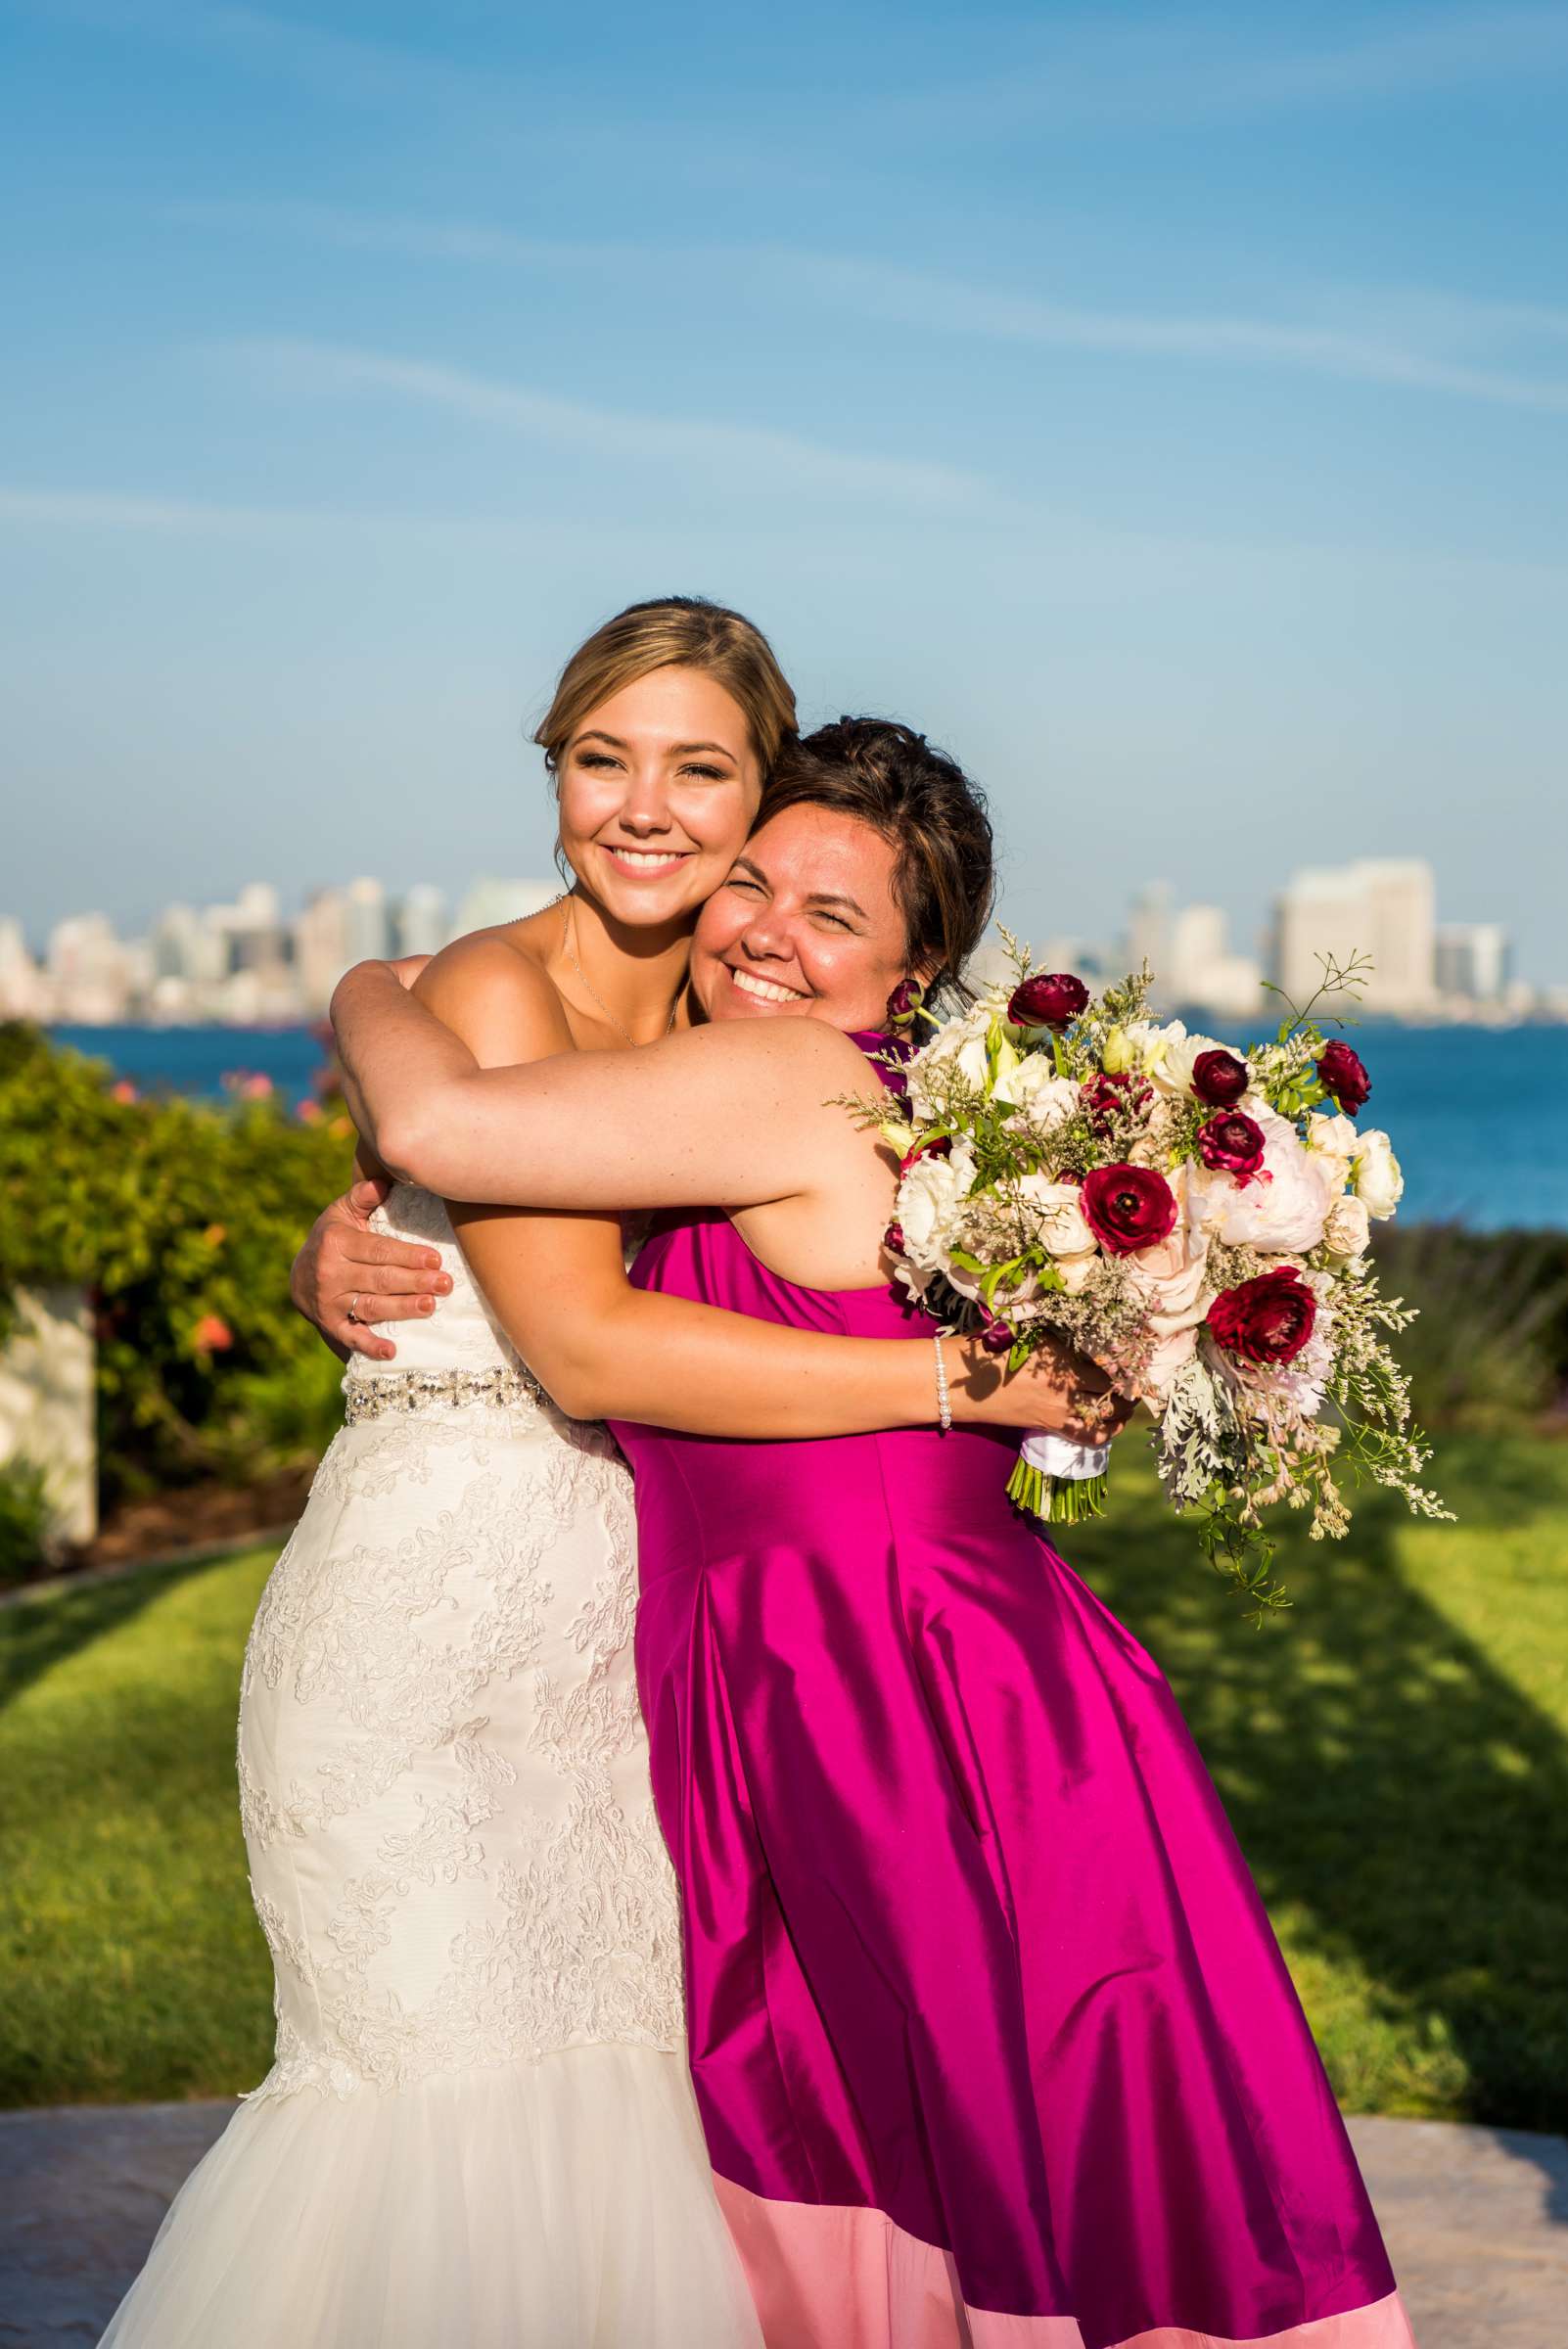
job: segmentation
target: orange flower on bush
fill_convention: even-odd
[[[192,1344],[197,1353],[208,1354],[229,1350],[234,1344],[233,1334],[228,1325],[217,1315],[208,1313],[200,1318],[193,1333]]]

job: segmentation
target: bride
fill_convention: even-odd
[[[399,1185],[376,1220],[385,1244],[437,1257],[447,1300],[389,1371],[356,1354],[346,1384],[346,1417],[262,1599],[246,1656],[238,1744],[242,1812],[256,1907],[276,1970],[277,2061],[179,2195],[104,2349],[757,2349],[758,2322],[716,2202],[685,2068],[679,1907],[654,1809],[630,1652],[637,1572],[630,1478],[606,1432],[563,1414],[507,1334],[541,1313],[567,1334],[551,1371],[562,1401],[575,1401],[571,1329],[613,1285],[645,1418],[736,1435],[821,1435],[922,1421],[936,1410],[930,1343],[920,1337],[857,1340],[765,1326],[690,1302],[627,1291],[615,1217],[453,1206]],[[528,921],[458,943],[421,981],[423,998],[487,1065],[655,1040],[680,1023],[690,926],[740,850],[794,719],[793,700],[765,640],[737,614],[673,599],[622,613],[573,655],[539,733],[558,793],[562,847],[578,879],[567,899]],[[1004,1389],[983,1356],[951,1353],[960,1417],[1075,1426],[1070,1380],[1048,1367]]]

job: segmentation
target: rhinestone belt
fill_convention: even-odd
[[[346,1423],[350,1425],[392,1413],[416,1413],[432,1406],[453,1408],[475,1404],[509,1405],[524,1403],[546,1405],[550,1400],[539,1383],[529,1371],[499,1365],[485,1370],[415,1370],[349,1379],[345,1382]]]

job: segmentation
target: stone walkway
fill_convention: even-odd
[[[1373,2118],[1352,2121],[1353,2136],[1383,2223],[1421,2349],[1568,2349],[1568,2141],[1524,2133]],[[91,2349],[137,2267],[177,2185],[224,2124],[231,2106],[208,2103],[150,2107],[85,2108],[0,2114],[0,2342],[8,2349]]]

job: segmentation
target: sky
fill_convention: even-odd
[[[66,912],[97,908],[135,928],[170,898],[223,898],[254,877],[300,893],[361,871],[458,888],[475,871],[546,874],[552,831],[531,727],[572,646],[622,603],[666,591],[711,593],[767,628],[811,722],[852,710],[901,715],[954,752],[989,790],[1006,859],[1005,910],[1026,935],[1108,936],[1143,882],[1226,907],[1244,951],[1292,868],[1366,855],[1429,855],[1444,919],[1508,922],[1527,977],[1567,982],[1568,452],[1568,6],[980,6],[901,0],[773,8],[322,5],[305,8],[0,0],[0,903],[37,936]]]

